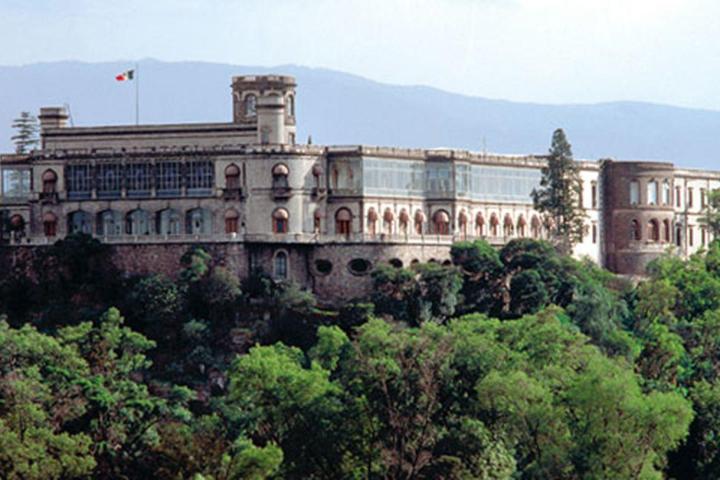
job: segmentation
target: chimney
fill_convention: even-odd
[[[40,124],[41,131],[48,129],[59,128],[63,128],[67,126],[68,115],[66,109],[63,107],[42,107],[40,110],[40,114],[38,117]]]

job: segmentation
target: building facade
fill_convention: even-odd
[[[531,191],[538,186],[545,157],[481,154],[451,149],[411,149],[358,146],[320,146],[296,143],[295,82],[291,76],[236,76],[232,82],[233,122],[212,123],[69,128],[63,108],[41,108],[41,148],[27,155],[0,156],[2,176],[1,208],[9,230],[5,243],[9,249],[36,249],[74,232],[84,232],[114,246],[115,260],[125,270],[141,273],[156,271],[173,272],[190,244],[203,244],[218,260],[241,277],[258,267],[279,279],[293,279],[327,301],[352,298],[367,291],[372,266],[384,261],[402,267],[425,261],[448,262],[450,245],[457,240],[483,238],[497,247],[516,237],[542,238],[546,235],[540,217],[533,209]],[[700,221],[709,191],[720,187],[720,173],[679,169],[665,162],[578,161],[582,182],[582,205],[588,214],[586,235],[573,252],[621,274],[643,274],[646,263],[669,248],[686,257],[712,240]]]

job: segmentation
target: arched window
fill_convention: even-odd
[[[294,95],[291,94],[287,96],[287,111],[288,115],[292,117],[295,116],[295,100]]]
[[[371,235],[375,235],[377,231],[377,225],[378,215],[374,208],[371,207],[368,211],[367,218],[368,233]]]
[[[670,244],[671,240],[671,227],[670,222],[667,218],[663,221],[664,241]]]
[[[241,184],[240,179],[240,169],[236,164],[232,164],[225,168],[225,181],[227,189],[239,189]]]
[[[407,234],[408,230],[409,219],[409,215],[406,209],[403,208],[400,212],[399,217],[400,229],[403,233]]]
[[[389,234],[393,234],[394,214],[390,208],[386,208],[383,214],[383,229],[385,233]]]
[[[540,238],[541,234],[541,223],[539,219],[536,215],[533,215],[531,219],[531,233],[533,238]]]
[[[638,241],[640,241],[642,237],[641,236],[641,230],[639,222],[637,220],[633,219],[630,226],[631,228],[631,240]]]
[[[349,236],[352,231],[352,215],[350,211],[345,208],[341,208],[336,211],[335,218],[335,234]]]
[[[123,223],[121,212],[113,210],[104,210],[97,215],[97,233],[101,236],[117,236],[122,234],[123,228],[122,229]]]
[[[518,236],[521,237],[525,237],[526,221],[523,215],[520,215],[520,216],[517,223],[517,228]]]
[[[682,235],[683,229],[681,224],[677,224],[675,228],[675,242],[677,247],[681,247],[682,245]]]
[[[440,235],[449,235],[450,231],[450,222],[449,215],[443,210],[439,210],[433,215],[433,219],[434,233]]]
[[[415,233],[422,236],[424,229],[424,225],[426,218],[424,212],[421,210],[417,210],[414,217],[414,225]]]
[[[288,275],[288,258],[287,253],[283,251],[280,251],[275,254],[273,264],[274,277],[277,279],[286,279]]]
[[[273,232],[277,234],[284,234],[288,233],[289,221],[289,216],[288,211],[283,208],[279,208],[274,211],[272,216],[273,220]]]
[[[10,224],[10,231],[13,239],[18,239],[24,236],[26,223],[24,218],[20,214],[16,214],[11,216],[9,220]]]
[[[181,224],[182,225],[181,217],[180,213],[176,210],[168,208],[160,211],[157,215],[156,224],[157,232],[162,235],[180,235],[182,232]]]
[[[319,209],[316,209],[313,215],[313,232],[317,234],[321,233],[322,224],[322,220],[324,217],[324,213],[322,209],[318,208]]]
[[[631,205],[635,205],[639,204],[639,194],[640,192],[639,185],[638,181],[634,180],[630,182],[629,194],[630,202]]]
[[[315,182],[315,187],[319,189],[320,187],[321,189],[321,181],[323,173],[323,169],[321,165],[319,164],[315,164],[312,168],[312,174],[314,178]]]
[[[137,209],[128,213],[126,217],[126,232],[131,235],[147,235],[151,233],[151,227],[150,216],[147,211],[141,209]]]
[[[256,114],[256,108],[257,98],[255,94],[250,94],[245,97],[244,102],[244,112],[246,117],[254,117]]]
[[[45,237],[55,237],[57,233],[57,217],[51,212],[46,212],[43,216],[43,229]]]
[[[272,187],[275,189],[286,189],[289,187],[288,180],[289,170],[287,166],[283,164],[278,164],[273,167],[272,172]]]
[[[42,174],[43,192],[44,193],[48,194],[56,192],[57,180],[57,175],[52,169],[48,169]]]
[[[93,229],[92,220],[92,216],[88,213],[81,210],[76,210],[78,211],[71,212],[68,217],[68,231],[71,233],[79,233],[92,234]]]
[[[663,182],[663,204],[666,205],[671,205],[671,188],[669,179],[665,179]]]
[[[658,181],[653,180],[647,183],[647,203],[650,205],[658,205]]]
[[[185,221],[186,219],[186,234],[201,235],[210,234],[212,231],[212,215],[210,210],[198,207],[187,211]]]
[[[490,232],[493,237],[497,237],[498,235],[498,231],[499,221],[497,216],[495,213],[491,214],[490,223]]]
[[[503,226],[504,236],[508,237],[512,235],[513,233],[513,222],[512,218],[510,214],[506,214],[504,218]]]
[[[476,216],[475,224],[476,234],[478,236],[483,236],[485,232],[484,231],[485,221],[483,215],[479,212]]]
[[[230,234],[235,234],[239,233],[239,214],[236,210],[231,208],[226,211],[224,216],[225,222],[225,233]]]
[[[655,242],[660,242],[660,233],[659,222],[655,219],[653,219],[648,222],[648,240]]]
[[[463,210],[462,209],[458,216],[458,223],[460,232],[462,236],[462,238],[466,238],[467,234],[467,228],[468,218],[467,213]]]

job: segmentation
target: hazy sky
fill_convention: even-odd
[[[0,0],[0,64],[11,65],[58,60],[106,61],[152,57],[163,60],[199,60],[248,65],[276,65],[290,63],[341,70],[388,83],[429,85],[452,91],[493,98],[554,103],[641,100],[720,110],[720,0],[215,0]]]

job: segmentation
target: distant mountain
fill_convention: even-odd
[[[288,65],[269,68],[195,62],[171,63],[145,59],[140,66],[141,123],[231,121],[230,81],[232,75],[258,73],[280,73],[294,75],[298,82],[298,139],[305,140],[310,133],[315,144],[364,144],[412,147],[454,147],[503,153],[542,153],[547,150],[552,132],[557,127],[565,128],[577,158],[656,159],[670,161],[685,167],[720,168],[720,112],[637,102],[565,105],[550,105],[514,102],[459,95],[427,87],[390,85],[335,71]],[[100,63],[56,62],[14,67],[0,67],[0,151],[10,151],[11,121],[22,109],[37,112],[40,106],[70,104],[75,125],[123,124],[134,122],[134,85],[117,83],[113,78],[133,65],[125,62]]]

